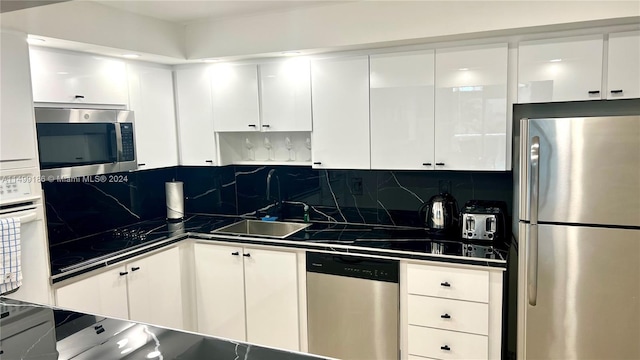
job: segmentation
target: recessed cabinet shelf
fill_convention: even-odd
[[[218,133],[217,137],[220,150],[220,166],[232,164],[243,165],[255,165],[259,164],[268,165],[311,165],[311,136],[309,132],[263,132],[259,133]]]

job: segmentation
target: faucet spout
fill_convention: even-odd
[[[272,199],[271,192],[271,181],[274,176],[277,181],[277,186],[278,196],[276,201],[275,204],[277,212],[279,213],[280,208],[282,199],[281,198],[281,194],[280,181],[278,176],[276,173],[276,169],[271,169],[268,173],[266,180],[266,197],[268,202]]]

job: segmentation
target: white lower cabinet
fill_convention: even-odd
[[[55,292],[57,306],[64,308],[88,313],[113,317],[123,319],[129,319],[127,300],[127,281],[126,276],[120,274],[126,273],[126,267],[122,265],[103,272],[58,288]]]
[[[247,247],[195,243],[194,247],[195,263],[195,283],[198,332],[263,345],[292,350],[300,350],[297,262],[297,254],[292,252],[260,249]]]
[[[499,269],[464,268],[447,265],[436,265],[401,262],[401,316],[403,359],[500,359],[502,338],[502,293],[503,271]]]
[[[178,329],[183,329],[182,297],[179,254],[179,247],[174,247],[143,258],[130,261],[124,264],[63,286],[55,290],[57,306],[68,309],[123,319],[128,319]]]

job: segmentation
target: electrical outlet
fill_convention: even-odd
[[[447,180],[439,180],[439,193],[450,193],[451,191],[451,181]]]
[[[351,193],[354,195],[363,195],[363,189],[362,178],[358,177],[354,178],[351,178]]]

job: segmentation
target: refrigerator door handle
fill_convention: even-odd
[[[538,212],[539,190],[539,178],[540,140],[538,136],[534,136],[531,140],[530,159],[530,185],[531,183],[529,205],[530,221],[527,252],[527,280],[528,284],[527,289],[529,306],[535,306],[537,302],[538,249]]]

